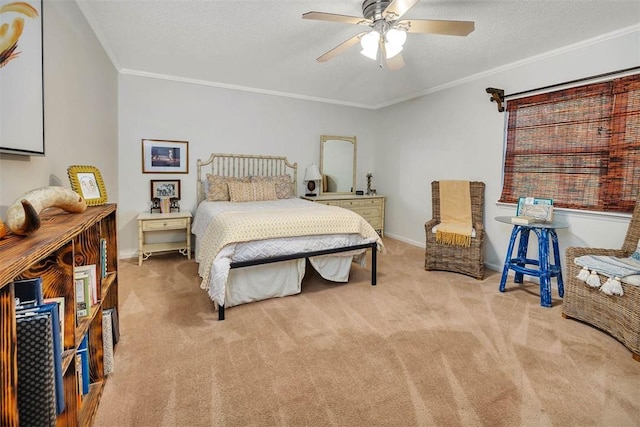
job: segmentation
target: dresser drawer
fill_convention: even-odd
[[[188,219],[184,218],[177,218],[173,219],[143,220],[142,231],[168,230],[175,229],[182,229],[187,227]]]
[[[375,207],[355,208],[348,209],[356,213],[371,223],[371,220],[378,219],[382,217],[382,210],[378,207]]]
[[[317,203],[330,206],[341,206],[343,205],[339,202],[341,201],[317,201]]]
[[[342,207],[350,209],[353,208],[362,208],[375,206],[378,207],[382,207],[382,199],[376,199],[370,199],[350,200],[346,200],[342,201]]]

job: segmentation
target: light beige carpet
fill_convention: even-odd
[[[308,266],[301,294],[228,308],[225,321],[219,322],[212,303],[199,287],[196,263],[174,255],[152,257],[140,267],[133,261],[122,261],[119,274],[121,338],[115,357],[115,372],[109,377],[96,418],[96,426],[593,426],[640,426],[640,365],[623,345],[604,333],[582,323],[561,318],[561,301],[554,290],[554,308],[540,307],[539,287],[531,282],[521,287],[510,282],[505,293],[498,292],[500,274],[490,271],[483,282],[453,273],[424,271],[424,250],[386,238],[387,254],[379,256],[378,286],[369,286],[370,270],[353,265],[350,284],[336,284],[324,281]]]

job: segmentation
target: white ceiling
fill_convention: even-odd
[[[343,104],[375,108],[413,97],[437,87],[531,57],[617,31],[640,26],[640,1],[596,0],[423,0],[411,9],[403,18],[461,20],[475,21],[475,31],[466,37],[408,34],[403,55],[406,66],[398,71],[381,70],[375,62],[360,55],[358,45],[326,63],[317,63],[316,58],[362,30],[361,26],[301,19],[303,12],[314,11],[360,16],[362,0],[76,0],[119,71],[125,73],[146,75],[311,99],[320,99]]]

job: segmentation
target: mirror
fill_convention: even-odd
[[[351,137],[321,135],[321,142],[320,170],[323,177],[321,187],[322,193],[344,193],[351,194],[355,192],[356,178],[356,148],[357,144],[355,136]]]

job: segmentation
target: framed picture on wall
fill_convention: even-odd
[[[105,204],[107,201],[107,194],[105,186],[99,170],[95,166],[79,165],[71,165],[67,170],[71,185],[71,189],[80,195],[85,199],[87,206],[96,206]]]
[[[142,173],[188,173],[188,141],[182,141],[160,140],[148,139],[142,139]]]
[[[173,198],[180,199],[180,190],[181,180],[151,180],[151,199],[158,198]]]
[[[45,155],[44,134],[44,116],[43,31],[43,0],[0,0],[0,77],[0,152],[25,155]]]

